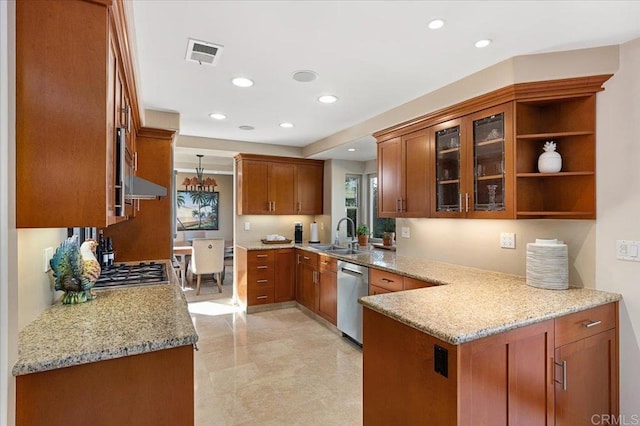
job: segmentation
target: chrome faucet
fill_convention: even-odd
[[[339,236],[338,236],[340,225],[345,220],[351,223],[353,231],[354,236],[355,234],[355,224],[351,218],[347,217],[342,217],[338,222],[336,229],[336,235],[334,243],[334,245],[339,245]],[[350,249],[354,249],[354,239],[353,236],[351,242],[347,243]],[[347,227],[347,236],[348,234],[348,225]]]

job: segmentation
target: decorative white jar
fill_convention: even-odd
[[[538,169],[540,173],[556,173],[561,171],[562,165],[562,158],[560,154],[555,151],[557,145],[552,141],[546,141],[543,148],[545,152],[540,155],[538,161]]]

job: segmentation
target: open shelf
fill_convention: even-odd
[[[545,140],[557,138],[563,138],[575,136],[585,136],[592,135],[595,133],[592,131],[571,131],[567,132],[542,133],[530,134],[520,134],[515,136],[519,140]]]
[[[590,171],[583,171],[579,172],[569,172],[547,173],[539,173],[534,172],[530,173],[517,173],[517,178],[539,178],[558,177],[581,176],[594,176],[596,172]]]

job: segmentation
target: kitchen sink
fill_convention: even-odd
[[[357,254],[370,252],[367,250],[361,250],[344,247],[331,244],[326,244],[324,245],[318,244],[314,245],[311,246],[318,250],[329,254],[344,255]]]

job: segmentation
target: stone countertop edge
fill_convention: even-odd
[[[12,375],[17,376],[145,353],[187,345],[194,345],[199,339],[189,314],[186,300],[170,260],[156,260],[156,262],[166,262],[170,283],[115,289],[93,289],[97,299],[78,305],[63,305],[59,302],[49,307],[18,334],[18,359],[12,370]]]

